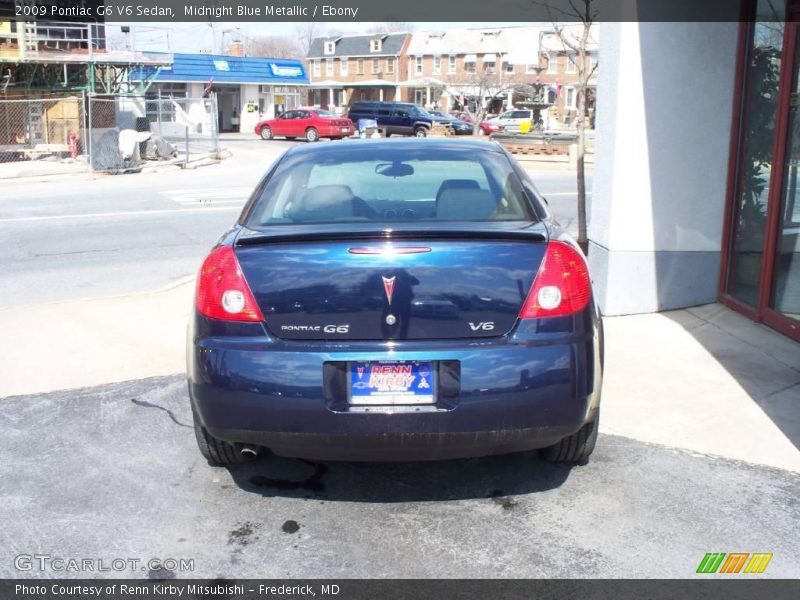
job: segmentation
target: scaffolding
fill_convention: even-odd
[[[102,23],[0,20],[0,96],[17,97],[38,93],[144,94],[162,68],[172,63],[168,30],[152,27],[112,26]],[[146,52],[137,50],[137,43],[155,47],[166,48],[166,52]],[[134,81],[130,76],[133,71],[149,73],[149,77]]]

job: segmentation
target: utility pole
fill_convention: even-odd
[[[212,21],[209,24],[211,28],[212,41],[211,50],[211,54],[217,54],[217,40],[216,23]]]

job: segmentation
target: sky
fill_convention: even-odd
[[[120,25],[129,25],[135,28],[135,45],[138,50],[151,50],[168,51],[165,46],[168,32],[172,47],[170,51],[192,53],[210,50],[212,42],[212,29],[209,23],[171,23],[166,22],[149,24],[137,23],[109,23],[108,28],[113,30]],[[224,22],[215,24],[218,49],[224,35],[229,36],[238,28],[244,36],[271,35],[285,36],[291,35],[295,28],[306,23],[276,22],[245,23],[241,22]],[[412,31],[441,31],[447,29],[477,27],[483,28],[492,27],[506,27],[527,25],[522,23],[499,22],[495,23],[441,22],[419,22],[410,24]],[[342,23],[330,23],[331,27],[349,34],[357,34],[374,27],[376,23]]]

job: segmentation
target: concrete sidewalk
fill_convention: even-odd
[[[800,472],[800,345],[717,304],[668,313],[606,318],[606,358],[601,431],[648,442]],[[150,293],[43,304],[0,310],[0,353],[3,357],[0,397],[41,393],[184,372],[184,332],[191,309],[193,282],[185,280],[170,287]]]
[[[609,318],[604,319],[606,338],[606,358],[601,430],[643,441],[800,472],[800,344],[793,341],[718,304],[712,304],[683,310],[662,313]]]

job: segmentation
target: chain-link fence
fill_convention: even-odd
[[[74,164],[78,170],[87,165],[85,155],[84,103],[82,97],[71,97],[10,100],[0,100],[0,168],[5,167],[7,171],[14,173],[20,169],[18,164],[40,162]]]
[[[90,96],[88,100],[88,150],[91,157],[90,163],[93,171],[114,173],[139,170],[148,163],[157,162],[186,163],[219,153],[215,97],[203,98],[172,98],[137,96]]]
[[[20,176],[91,171],[105,173],[134,172],[153,164],[183,164],[219,154],[216,98],[176,98],[156,96],[112,96],[84,95],[54,98],[0,100],[0,179]]]

